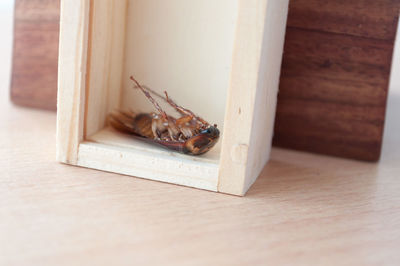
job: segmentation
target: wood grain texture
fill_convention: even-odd
[[[88,71],[87,80],[85,87],[86,93],[84,138],[91,136],[100,130],[105,126],[107,116],[110,112],[120,108],[121,94],[121,88],[124,62],[125,36],[126,26],[125,26],[128,2],[125,0],[117,0],[97,1],[91,0],[90,5],[91,13],[90,17],[88,53],[88,63],[87,67]]]
[[[370,0],[344,1],[292,0],[290,4],[288,25],[285,46],[275,128],[274,145],[338,156],[371,161],[379,160],[382,142],[388,87],[397,22],[400,9],[400,1],[388,0]]]
[[[334,0],[330,1],[316,0],[291,0],[290,7],[290,17],[288,21],[288,26],[293,27],[320,31],[361,37],[386,40],[392,41],[395,34],[396,34],[397,18],[399,14],[399,6],[400,4],[398,0],[355,0],[351,1],[343,0]]]
[[[231,74],[230,87],[228,91],[227,106],[225,116],[225,123],[222,142],[218,191],[239,195],[244,195],[257,178],[269,158],[271,146],[275,111],[276,107],[276,98],[279,82],[279,77],[282,59],[284,35],[289,1],[285,0],[267,1],[257,1],[241,0],[239,4],[239,10]]]
[[[57,105],[57,152],[56,157],[59,162],[75,164],[78,158],[78,148],[80,143],[84,138],[84,125],[86,73],[88,50],[88,40],[90,9],[90,0],[68,0],[68,2],[64,1],[61,2],[61,13],[59,59],[59,70]]]
[[[57,84],[58,48],[59,26],[59,16],[60,0],[15,0],[14,37],[13,60],[11,86],[11,98],[14,103],[21,105],[32,107],[54,110],[56,109]]]

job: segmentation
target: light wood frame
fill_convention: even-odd
[[[242,196],[254,182],[268,160],[270,151],[287,15],[288,0],[236,0],[237,7],[232,58],[229,82],[227,92],[220,152],[216,158],[185,156],[131,141],[111,130],[105,130],[105,118],[110,111],[120,107],[124,68],[123,64],[126,42],[127,13],[129,2],[135,0],[61,0],[61,12],[57,128],[57,160],[64,163],[124,174]]]

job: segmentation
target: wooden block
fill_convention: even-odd
[[[11,85],[11,98],[14,103],[25,106],[54,110],[56,109],[57,86],[58,50],[59,24],[59,0],[15,0],[14,36],[13,59]]]
[[[288,23],[288,27],[292,27],[319,31],[356,36],[374,39],[393,40],[396,33],[397,19],[399,12],[399,6],[400,4],[398,0],[355,0],[351,1],[341,0],[333,0],[329,1],[319,0],[291,0]]]
[[[60,162],[215,191],[239,195],[243,195],[255,181],[268,159],[271,145],[288,5],[288,0],[219,0],[189,1],[171,0],[164,2],[156,0],[62,0],[57,125],[57,158]],[[115,109],[132,109],[137,112],[154,111],[140,92],[132,89],[130,74],[160,93],[166,89],[175,100],[213,123],[217,122],[223,138],[210,152],[200,156],[183,155],[163,149],[117,132],[107,127],[107,115]]]
[[[290,2],[289,15],[281,77],[275,128],[274,144],[278,146],[350,158],[372,161],[379,160],[382,142],[388,86],[398,16],[400,8],[400,1],[388,0],[327,1],[309,0],[295,0]]]

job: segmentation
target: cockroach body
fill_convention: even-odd
[[[122,111],[110,113],[108,121],[111,126],[121,132],[132,134],[140,138],[149,142],[158,144],[169,149],[185,154],[198,155],[205,153],[211,149],[218,141],[220,133],[216,125],[211,125],[199,116],[196,116],[193,112],[178,105],[170,99],[166,91],[164,97],[158,94],[145,86],[140,85],[132,76],[131,80],[137,85],[134,87],[140,89],[155,107],[159,113],[138,113]],[[166,114],[155,100],[150,93],[151,93],[163,99],[182,115],[178,119]]]

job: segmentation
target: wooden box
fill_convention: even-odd
[[[59,12],[60,0],[15,0],[13,48],[12,63],[12,72],[10,88],[10,98],[16,104],[31,107],[53,110],[56,110],[57,86],[57,68],[58,48],[59,26]]]
[[[282,147],[375,162],[380,158],[385,120],[387,99],[392,60],[400,6],[400,0],[358,0],[346,1],[296,0],[290,2],[286,37],[275,124],[274,144]]]
[[[239,195],[243,195],[256,179],[269,157],[273,128],[288,6],[288,0],[165,0],[63,0],[61,6],[57,131],[57,157],[60,162],[204,189]],[[200,156],[182,155],[138,140],[130,136],[118,133],[106,125],[107,115],[115,109],[131,109],[135,111],[148,111],[152,110],[146,99],[134,89],[129,79],[130,75],[157,91],[167,90],[171,97],[212,123],[217,123],[222,134],[218,144],[212,151]]]

